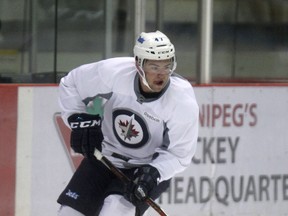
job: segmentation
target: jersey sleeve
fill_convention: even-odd
[[[167,130],[169,145],[157,149],[158,156],[152,161],[151,165],[155,167],[159,170],[161,177],[160,181],[167,180],[171,178],[177,174],[185,170],[191,163],[192,158],[194,155],[196,150],[198,134],[198,130],[199,108],[192,89],[192,98],[190,95],[188,98],[184,96],[184,100],[176,105],[167,123]]]
[[[93,63],[81,66],[69,72],[68,75],[62,78],[59,85],[59,103],[62,113],[62,117],[67,126],[67,119],[71,114],[76,113],[86,113],[86,107],[88,102],[100,94],[106,94],[111,92],[111,79],[106,81],[104,76],[103,78],[103,70],[99,69],[102,66],[98,63]]]

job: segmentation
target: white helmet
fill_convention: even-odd
[[[142,59],[155,60],[163,60],[170,59],[175,57],[175,50],[173,45],[170,41],[168,37],[160,31],[156,31],[156,32],[147,33],[143,32],[140,34],[138,38],[134,47],[134,56]]]
[[[139,74],[142,78],[144,80],[144,84],[148,86],[151,89],[148,84],[145,77],[145,72],[144,74],[143,67],[146,59],[147,60],[164,60],[171,59],[172,62],[171,75],[176,68],[176,66],[175,49],[173,44],[172,44],[167,36],[161,32],[157,30],[156,32],[150,32],[148,33],[142,32],[137,39],[134,48],[134,55],[137,61],[138,66]]]

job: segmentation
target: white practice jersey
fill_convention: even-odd
[[[166,180],[181,172],[191,164],[191,160],[195,152],[197,143],[199,110],[191,84],[186,80],[181,77],[174,74],[170,77],[170,80],[161,94],[156,98],[152,98],[148,99],[142,96],[139,90],[139,76],[136,70],[135,63],[135,59],[131,57],[123,57],[119,58],[113,58],[89,64],[83,65],[73,70],[65,77],[61,79],[59,91],[60,91],[60,105],[62,109],[62,117],[68,126],[67,119],[72,113],[85,113],[88,103],[97,97],[101,97],[105,99],[102,127],[104,138],[101,152],[119,168],[127,168],[144,164],[149,164],[157,168],[161,176],[160,181]],[[121,160],[119,154],[123,157]]]

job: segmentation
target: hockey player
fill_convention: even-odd
[[[118,57],[83,65],[71,71],[66,77],[62,78],[59,86],[60,102],[63,120],[71,129],[71,146],[75,151],[85,156],[65,189],[58,198],[60,205],[59,216],[102,216],[121,215],[126,216],[143,215],[149,206],[143,200],[148,197],[156,199],[169,187],[170,179],[178,173],[183,171],[190,165],[192,157],[195,153],[198,133],[198,119],[199,111],[192,86],[187,80],[174,73],[176,67],[175,48],[166,35],[159,31],[147,33],[141,33],[134,47],[134,57]],[[92,155],[96,148],[126,175],[137,184],[125,185],[106,167]],[[86,112],[88,103],[99,96],[105,100],[103,107],[103,119],[98,115],[91,115]]]

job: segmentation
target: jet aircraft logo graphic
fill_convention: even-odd
[[[58,133],[61,140],[61,142],[66,153],[68,159],[70,163],[72,170],[75,171],[76,169],[80,164],[83,158],[84,157],[80,154],[74,152],[70,145],[70,139],[71,129],[66,126],[61,117],[60,113],[55,113],[54,116],[54,120],[56,127]]]

